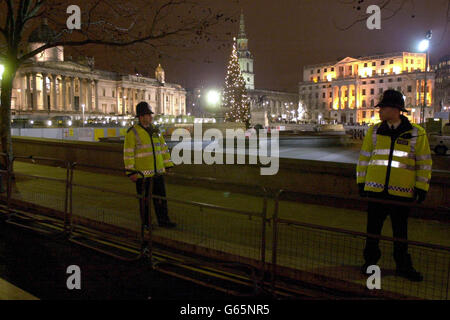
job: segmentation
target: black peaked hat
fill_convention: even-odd
[[[154,113],[151,109],[148,103],[146,102],[140,102],[136,107],[136,117],[142,116],[146,114],[154,114]]]
[[[397,108],[404,112],[408,112],[405,107],[405,102],[402,93],[398,91],[390,89],[385,91],[384,92],[382,99],[375,107],[380,107],[378,108],[387,107]]]

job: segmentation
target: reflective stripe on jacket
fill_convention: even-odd
[[[173,163],[170,159],[170,153],[167,145],[162,135],[157,132],[153,132],[151,139],[149,133],[142,126],[138,124],[129,129],[125,137],[123,154],[125,169],[128,176],[139,171],[143,173],[145,177],[151,177],[155,175],[155,173],[162,174],[166,172],[165,168],[172,167]]]
[[[418,188],[428,192],[431,177],[432,167],[432,159],[426,132],[423,128],[415,124],[411,124],[406,117],[402,116],[402,123],[397,129],[397,134],[392,134],[386,123],[380,123],[370,127],[364,140],[361,150],[357,167],[357,183],[365,183],[365,191],[380,193],[384,191],[393,196],[408,198],[413,198],[414,194],[414,188]]]

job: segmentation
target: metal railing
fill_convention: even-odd
[[[284,192],[280,190],[270,190],[260,186],[238,185],[260,190],[252,201],[259,204],[257,209],[249,208],[250,200],[224,194],[223,204],[214,204],[202,193],[203,199],[195,200],[181,196],[188,188],[181,184],[171,185],[177,196],[168,195],[163,197],[151,193],[147,198],[139,196],[133,191],[127,192],[122,190],[124,184],[118,180],[111,181],[112,188],[104,188],[97,185],[93,179],[106,179],[111,176],[85,173],[97,170],[123,172],[123,169],[99,167],[62,161],[57,159],[29,157],[14,157],[7,169],[0,170],[0,174],[8,177],[7,195],[4,201],[9,218],[14,217],[14,208],[33,205],[38,213],[51,216],[60,221],[65,234],[70,241],[128,260],[152,258],[154,244],[160,245],[241,266],[250,266],[252,273],[249,277],[257,286],[275,294],[280,287],[294,287],[306,283],[346,292],[352,292],[367,296],[399,298],[449,299],[450,247],[373,235],[369,236],[379,239],[383,254],[379,264],[382,269],[382,290],[368,290],[366,284],[367,276],[361,275],[360,268],[363,263],[362,252],[368,234],[344,229],[312,224],[284,218],[284,209],[280,207]],[[170,215],[178,224],[176,229],[153,228],[144,229],[143,213],[137,204],[155,199],[167,201]],[[393,242],[407,242],[415,265],[424,275],[424,281],[417,283],[396,276],[392,255]],[[48,175],[35,175],[12,170],[15,160],[60,164],[59,179]],[[131,244],[140,248],[140,254],[125,257],[91,244],[85,240],[91,237],[106,242]],[[230,187],[228,183],[211,178],[191,177],[170,173],[170,177],[198,183],[217,183]],[[26,185],[27,181],[21,182],[20,178],[28,178],[47,182],[47,187],[42,186],[38,191],[32,190],[36,185]],[[22,199],[15,199],[12,185],[13,181],[21,186]],[[148,225],[156,221],[149,202],[150,211]],[[374,199],[370,201],[400,205],[396,202]],[[34,191],[43,193],[44,198],[30,196]],[[401,205],[420,208],[421,205],[405,203]],[[55,192],[59,196],[60,204],[53,201]],[[271,205],[274,213],[269,214]]]

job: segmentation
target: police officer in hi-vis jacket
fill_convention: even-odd
[[[357,167],[357,180],[360,196],[408,202],[412,202],[416,200],[420,203],[424,201],[429,187],[432,169],[432,159],[426,132],[423,128],[410,122],[401,112],[407,112],[402,93],[394,90],[386,90],[381,101],[377,106],[382,122],[370,127],[364,139]],[[390,215],[394,238],[407,240],[407,221],[409,213],[409,207],[399,205],[383,204],[369,201],[368,210],[367,234],[380,235],[386,216]],[[394,259],[396,263],[396,274],[412,281],[423,281],[422,274],[413,268],[411,257],[408,253],[408,246],[406,242],[394,241]],[[364,252],[365,263],[361,271],[365,274],[368,266],[376,265],[381,256],[378,239],[368,236]]]
[[[139,119],[139,123],[128,129],[125,139],[124,146],[124,162],[127,175],[132,181],[136,183],[136,188],[138,195],[145,195],[146,199],[149,195],[150,186],[152,183],[152,194],[164,197],[166,196],[163,174],[167,171],[167,169],[174,166],[170,158],[169,149],[158,129],[152,125],[152,114],[154,114],[147,102],[140,102],[136,108],[136,115]],[[175,223],[171,222],[168,216],[167,200],[158,199],[154,198],[153,201],[155,209],[158,225],[163,227],[172,228],[176,227]],[[144,216],[144,227],[148,228],[149,201],[145,201]],[[142,213],[142,204],[140,200],[140,207]],[[142,172],[143,177],[137,173]]]

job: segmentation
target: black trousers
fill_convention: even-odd
[[[393,235],[394,238],[403,239],[407,240],[407,221],[410,209],[409,207],[401,206],[387,205],[373,202],[369,202],[368,206],[368,210],[367,233],[377,235],[381,235],[382,227],[387,216],[390,215],[392,225]],[[366,262],[372,265],[377,263],[381,256],[381,252],[379,248],[379,239],[371,237],[367,237],[364,252],[364,258]],[[404,242],[394,241],[394,259],[398,267],[399,266],[404,265],[407,260],[408,243]]]
[[[148,219],[149,215],[149,206],[151,205],[147,198],[148,198],[150,189],[150,184],[152,184],[152,194],[164,197],[166,197],[165,184],[163,176],[159,175],[160,176],[154,176],[151,178],[137,179],[136,186],[137,194],[142,196],[144,194],[145,198],[144,205],[144,211],[142,209],[142,202],[139,200],[140,209],[141,215],[143,211],[144,215],[142,218],[144,224],[147,224]],[[158,223],[159,225],[169,222],[167,201],[166,200],[154,198],[153,202]]]

